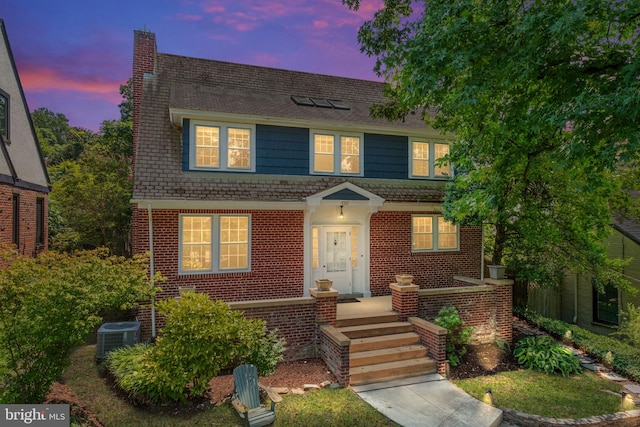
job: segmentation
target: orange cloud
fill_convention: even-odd
[[[119,86],[124,82],[73,79],[68,76],[62,75],[51,69],[44,68],[36,70],[34,69],[23,70],[19,73],[23,87],[30,92],[37,93],[43,93],[53,91],[74,91],[92,95],[98,98],[102,98],[117,103],[123,99],[119,93]]]
[[[313,23],[313,27],[317,29],[323,29],[328,27],[329,25],[329,23],[327,21],[323,20],[315,20]]]

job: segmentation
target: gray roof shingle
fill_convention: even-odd
[[[265,175],[230,173],[182,172],[182,157],[181,130],[171,122],[170,111],[213,112],[270,118],[291,119],[337,125],[341,123],[365,129],[374,125],[397,129],[397,134],[426,131],[425,123],[416,115],[408,116],[403,122],[391,123],[370,117],[369,110],[372,104],[383,100],[383,83],[269,68],[163,54],[157,54],[155,75],[145,77],[140,114],[139,136],[136,157],[133,200],[224,200],[247,201],[301,201],[306,197],[334,186],[347,180],[389,201],[442,201],[445,183],[441,182],[334,177]],[[341,100],[349,106],[349,110],[321,108],[296,105],[291,99],[292,95]]]

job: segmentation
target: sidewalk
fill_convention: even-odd
[[[423,376],[367,385],[353,386],[352,389],[364,400],[388,418],[405,427],[494,427],[499,426],[502,420],[502,411],[498,409],[483,403],[470,396],[437,373]]]

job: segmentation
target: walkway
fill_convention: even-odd
[[[365,401],[388,418],[405,427],[494,427],[499,426],[502,420],[502,411],[477,400],[470,396],[438,374],[432,374],[388,382],[351,387]]]

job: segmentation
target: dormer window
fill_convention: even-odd
[[[447,163],[438,166],[438,160],[449,154],[449,144],[430,142],[415,140],[410,140],[411,147],[410,152],[410,173],[412,178],[447,178],[451,176],[451,166]]]
[[[200,122],[195,122],[191,124],[190,148],[190,161],[191,169],[251,172],[255,170],[255,125]]]
[[[3,141],[8,142],[9,140],[9,96],[4,92],[0,89],[0,137]]]
[[[311,131],[311,170],[313,174],[334,175],[346,175],[361,176],[363,168],[363,134],[343,134],[335,132],[315,131]]]

